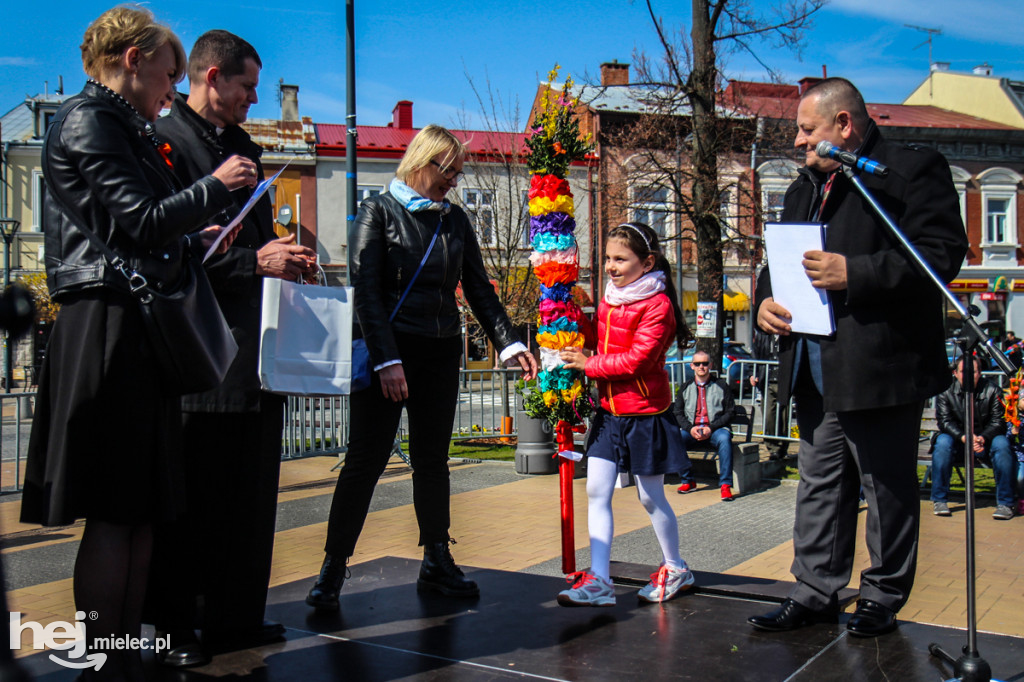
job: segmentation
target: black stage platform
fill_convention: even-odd
[[[821,625],[781,634],[757,632],[745,623],[747,616],[767,610],[789,589],[785,584],[698,573],[698,581],[704,588],[662,605],[639,605],[634,586],[619,585],[617,605],[605,608],[566,608],[556,605],[555,596],[566,584],[558,577],[477,569],[466,570],[481,586],[482,596],[476,600],[455,600],[415,590],[418,562],[390,557],[355,566],[343,590],[341,614],[319,618],[303,603],[309,580],[273,588],[267,616],[288,626],[287,641],[259,649],[218,656],[212,665],[185,672],[161,671],[160,679],[193,682],[215,679],[289,682],[407,680],[675,680],[828,682],[941,680],[950,677],[926,651],[932,641],[955,653],[967,639],[963,630],[903,622],[897,632],[874,640],[849,637],[842,625]],[[1024,680],[1024,640],[1005,636],[980,634],[979,649],[1002,681]],[[72,681],[77,671],[59,668],[40,654],[25,660],[38,680]],[[643,580],[652,569],[616,563],[614,572],[624,581]],[[770,601],[742,598],[743,593]]]

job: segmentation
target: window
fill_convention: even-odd
[[[992,267],[1015,267],[1017,263],[1015,254],[1018,244],[1018,220],[1016,212],[1017,196],[1017,189],[1022,179],[1021,175],[1010,169],[1001,167],[992,167],[978,174],[977,180],[981,190],[981,237],[982,265]]]
[[[523,226],[523,233],[521,241],[521,248],[530,249],[532,245],[530,237],[530,226],[529,199],[529,194],[528,190],[522,190],[522,213],[521,222]]]
[[[356,202],[357,208],[366,199],[380,195],[383,191],[384,187],[373,185],[360,185],[357,187],[356,198]]]
[[[785,190],[767,190],[762,192],[762,201],[763,223],[777,222],[781,221],[784,204]]]
[[[967,224],[966,201],[966,189],[971,179],[972,175],[963,169],[956,166],[951,166],[950,169],[954,185],[958,194],[961,218],[966,230]]]
[[[493,192],[468,188],[463,190],[463,200],[467,210],[473,219],[477,235],[482,246],[494,246],[495,240],[493,214]]]
[[[667,187],[654,186],[635,190],[634,194],[631,221],[645,223],[653,229],[661,240],[665,238],[670,219],[670,209],[668,201],[669,191]]]
[[[46,187],[43,173],[39,170],[32,170],[32,223],[30,227],[30,231],[35,232],[41,232],[42,228],[43,208],[46,191]]]
[[[719,200],[719,215],[721,223],[725,228],[732,227],[734,223],[733,219],[732,202],[731,192],[728,190],[724,190],[720,193]]]
[[[1010,199],[1006,198],[987,197],[985,203],[985,210],[986,242],[992,244],[1002,244],[1010,241],[1010,234],[1008,222]]]
[[[774,159],[761,164],[757,169],[758,181],[761,187],[762,223],[779,222],[782,216],[785,194],[789,186],[798,176],[798,165],[789,159]]]

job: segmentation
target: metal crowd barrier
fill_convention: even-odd
[[[0,494],[19,492],[22,487],[22,479],[24,472],[24,460],[26,456],[35,404],[36,391],[19,393],[0,393],[0,468]]]
[[[796,411],[795,400],[791,401],[789,405],[772,409],[775,402],[775,386],[768,380],[773,376],[778,365],[777,361],[746,359],[740,359],[735,361],[724,371],[718,372],[719,378],[726,378],[732,390],[735,403],[746,407],[753,426],[753,435],[765,441],[777,441],[798,442],[797,438],[793,437]],[[688,370],[688,361],[676,360],[667,364],[673,396],[688,376],[692,378],[692,370]],[[750,384],[751,377],[756,377],[758,381],[756,388]]]
[[[460,370],[460,390],[452,436],[456,440],[516,435],[515,416],[517,402],[514,387],[520,373],[519,369]],[[316,398],[289,396],[285,404],[281,457],[287,459],[318,455],[343,455],[347,446],[349,427],[348,396]],[[792,436],[796,410],[795,403],[773,410],[774,388],[768,380],[778,363],[774,361],[737,359],[726,372],[737,403],[746,406],[754,425],[754,436],[766,441],[798,441]],[[20,492],[24,458],[26,454],[36,392],[0,394],[3,418],[0,424],[0,493]],[[672,360],[667,365],[673,396],[685,379],[688,362]],[[407,417],[404,413],[400,425],[401,433],[408,433]],[[404,457],[400,444],[396,441],[396,455]],[[998,378],[999,372],[985,371],[983,375]],[[757,388],[750,384],[750,377],[758,377]]]
[[[453,428],[452,441],[515,435],[514,418],[516,402],[514,386],[521,370],[519,369],[460,370],[460,391]],[[349,425],[348,416],[348,396],[332,398],[289,397],[286,404],[282,445],[282,459],[288,459],[315,455],[344,454],[347,445]],[[400,424],[400,433],[408,433],[407,415],[403,412]],[[396,447],[396,455],[405,457],[400,447]]]

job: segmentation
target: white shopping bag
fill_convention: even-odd
[[[263,296],[259,364],[259,375],[263,389],[274,393],[294,395],[344,395],[350,392],[353,312],[352,287],[331,287],[301,284],[273,278],[265,278],[263,282]]]

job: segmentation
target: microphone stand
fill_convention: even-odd
[[[975,388],[972,352],[975,347],[980,347],[999,367],[1008,376],[1014,376],[1016,369],[977,323],[973,316],[947,288],[944,283],[865,187],[852,167],[841,165],[843,172],[904,248],[911,259],[942,293],[946,299],[961,316],[964,322],[958,341],[964,361],[963,379],[965,434],[964,452],[965,464],[967,590],[968,643],[963,646],[961,657],[955,659],[935,643],[929,645],[929,652],[952,666],[954,677],[947,682],[991,682],[991,667],[980,655],[977,648],[976,597],[974,469],[973,465],[974,399]],[[972,363],[968,372],[968,362]]]

